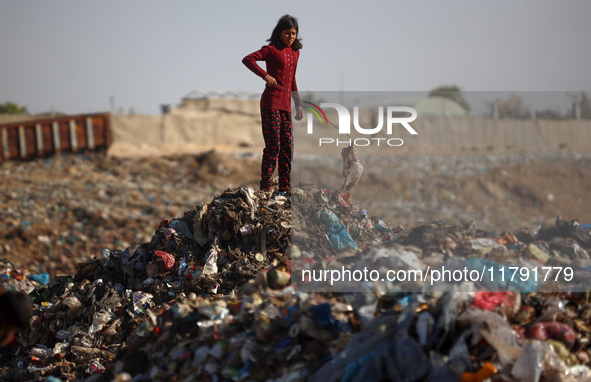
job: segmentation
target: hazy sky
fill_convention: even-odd
[[[300,1],[296,2],[242,1],[77,1],[69,0],[53,1],[0,1],[1,64],[0,103],[11,101],[27,107],[33,113],[56,111],[71,113],[109,111],[112,96],[117,107],[141,113],[159,113],[162,103],[178,104],[182,97],[194,90],[228,90],[262,92],[265,83],[242,65],[241,58],[264,45],[279,17],[287,12],[298,18],[303,45],[297,75],[300,91],[365,90],[403,90],[426,91],[443,84],[455,84],[468,91],[497,91],[541,90],[572,91],[591,90],[591,52],[589,39],[591,35],[591,1],[571,0],[419,1]]]

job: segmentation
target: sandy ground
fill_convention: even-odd
[[[181,215],[201,202],[208,202],[225,189],[244,186],[258,188],[262,147],[207,147],[180,145],[155,147],[124,145],[111,147],[107,156],[94,153],[65,155],[26,162],[7,162],[0,169],[0,206],[4,214],[0,224],[0,256],[36,272],[75,273],[76,264],[99,255],[102,249],[131,249],[150,240],[160,220],[174,214]],[[351,191],[353,202],[366,209],[370,215],[383,218],[389,225],[411,227],[424,221],[445,220],[455,224],[473,221],[480,227],[499,233],[537,224],[552,224],[557,215],[591,224],[591,179],[587,176],[591,163],[591,154],[565,152],[526,154],[496,154],[471,152],[461,155],[416,156],[411,155],[378,157],[362,152],[360,156],[365,169],[359,184]],[[318,187],[337,189],[343,181],[340,158],[295,154],[292,182],[312,183]]]

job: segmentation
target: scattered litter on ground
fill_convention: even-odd
[[[19,269],[7,260],[0,263],[4,286],[28,292],[37,308],[29,330],[19,335],[11,345],[0,350],[0,379],[19,381],[187,381],[191,380],[272,381],[359,381],[363,380],[460,381],[579,381],[591,379],[589,356],[591,307],[587,290],[591,273],[589,225],[558,217],[553,226],[528,227],[515,232],[489,232],[472,223],[460,227],[440,221],[409,227],[391,226],[355,204],[350,193],[306,186],[293,187],[291,198],[246,187],[231,188],[179,215],[162,216],[145,228],[152,238],[135,248],[121,247],[101,248],[96,257],[79,263],[75,274],[54,276],[49,282],[42,272]],[[511,266],[572,267],[575,275],[570,291],[548,282],[518,282],[500,285],[494,282],[472,282],[467,293],[458,293],[454,286],[437,290],[421,284],[404,289],[392,287],[377,292],[367,287],[359,293],[305,292],[302,280],[291,280],[295,259],[320,269],[341,265],[354,268],[364,261],[377,267],[383,258],[394,258],[400,268],[486,266],[498,273]]]

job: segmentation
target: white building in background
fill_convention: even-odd
[[[260,93],[247,92],[241,91],[212,91],[194,90],[181,99],[181,104],[172,108],[171,113],[187,113],[210,110],[216,110],[230,113],[234,113],[252,115],[256,117],[260,117]]]

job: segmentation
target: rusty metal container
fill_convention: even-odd
[[[110,113],[97,113],[66,116],[47,117],[20,122],[4,124],[0,124],[0,163],[13,159],[31,159],[55,154],[59,152],[75,152],[79,151],[107,149],[112,142],[112,138],[110,126]]]

